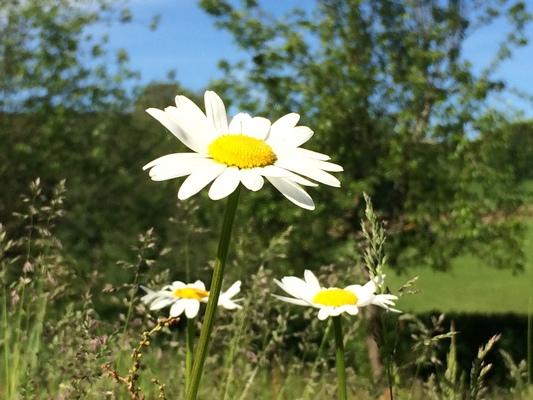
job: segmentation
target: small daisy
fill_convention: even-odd
[[[158,310],[171,305],[170,312],[170,317],[175,317],[180,316],[184,311],[187,318],[191,319],[196,317],[200,307],[200,303],[207,303],[209,297],[209,293],[206,289],[202,281],[197,280],[195,283],[186,284],[178,280],[169,285],[165,286],[160,290],[154,291],[141,285],[141,287],[147,294],[140,299],[145,303],[149,305],[151,310]],[[237,281],[226,291],[221,293],[219,298],[218,305],[230,310],[242,307],[232,298],[240,292],[241,282]]]
[[[391,311],[400,312],[394,308],[394,301],[398,297],[388,294],[375,294],[377,288],[375,282],[371,280],[363,286],[359,285],[352,285],[348,286],[343,289],[334,287],[327,288],[320,286],[317,278],[310,270],[306,270],[304,274],[304,280],[291,276],[282,278],[281,281],[275,280],[277,285],[292,297],[288,297],[273,295],[279,299],[289,303],[305,306],[311,306],[319,309],[318,318],[323,320],[330,316],[337,316],[344,312],[353,315],[358,314],[360,308],[371,304],[376,305]]]
[[[179,95],[175,98],[176,106],[167,107],[163,110],[152,108],[145,110],[194,152],[168,154],[145,165],[143,169],[150,169],[149,174],[152,180],[159,181],[188,176],[179,189],[178,198],[184,200],[196,194],[212,182],[208,194],[212,200],[219,200],[231,194],[241,183],[250,191],[257,191],[262,188],[265,178],[290,201],[303,208],[313,210],[314,206],[313,200],[301,186],[318,186],[315,182],[335,187],[340,187],[340,181],[328,172],[338,172],[344,169],[340,166],[327,161],[331,158],[326,155],[299,147],[311,138],[313,131],[305,126],[297,126],[300,116],[295,113],[287,114],[273,123],[262,117],[253,117],[245,113],[238,113],[228,122],[224,103],[217,94],[211,91],[205,91],[205,104],[206,114],[187,97]]]

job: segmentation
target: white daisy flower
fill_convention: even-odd
[[[143,286],[140,287],[147,293],[141,299],[144,303],[149,304],[151,310],[158,310],[170,306],[170,317],[179,317],[184,311],[187,318],[191,319],[196,317],[200,307],[200,303],[207,303],[209,297],[209,293],[206,289],[203,281],[197,280],[196,282],[187,284],[180,281],[175,281],[170,285],[164,286],[161,290],[155,291]],[[221,293],[219,297],[218,305],[231,310],[242,307],[232,298],[240,292],[241,281],[237,281],[226,291]]]
[[[375,282],[371,280],[363,286],[357,284],[348,286],[343,289],[334,287],[322,287],[316,277],[310,270],[306,270],[304,274],[304,280],[297,277],[290,276],[282,278],[281,281],[275,280],[277,285],[292,297],[273,295],[277,298],[283,301],[294,304],[319,308],[318,319],[323,320],[330,316],[337,316],[344,312],[353,315],[358,314],[359,308],[373,304],[394,312],[400,312],[394,308],[394,300],[397,300],[397,296],[386,294],[375,294],[376,290],[376,286]]]
[[[211,199],[216,200],[224,198],[233,192],[241,183],[251,191],[257,191],[262,188],[265,178],[288,199],[295,204],[306,209],[314,210],[314,203],[309,195],[301,186],[318,186],[314,181],[335,187],[340,187],[340,181],[328,172],[342,172],[342,167],[328,161],[331,157],[299,147],[311,138],[313,131],[305,126],[297,126],[300,116],[295,113],[287,114],[273,123],[262,117],[253,117],[245,113],[238,113],[228,122],[224,103],[215,92],[205,91],[205,104],[206,114],[187,97],[179,95],[175,98],[176,106],[167,107],[163,110],[149,107],[146,111],[168,129],[193,152],[168,154],[145,165],[143,169],[149,169],[151,179],[159,181],[188,176],[179,189],[178,198],[184,200],[196,194],[212,182],[208,194]]]

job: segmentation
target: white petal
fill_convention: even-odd
[[[291,298],[289,297],[281,296],[274,294],[272,294],[272,296],[282,301],[293,304],[304,306],[309,306],[309,303],[304,300],[300,299]]]
[[[394,309],[395,303],[394,301],[398,299],[398,297],[393,295],[387,294],[380,294],[382,295],[377,295],[373,298],[371,303],[375,305],[379,306],[383,308],[388,309],[395,312],[399,312],[399,310]]]
[[[158,310],[163,308],[171,304],[175,301],[175,299],[168,297],[170,298],[161,298],[156,300],[151,304],[150,309],[153,310]]]
[[[285,139],[283,141],[284,145],[294,147],[298,147],[309,140],[313,135],[313,131],[309,128],[305,126],[299,126],[287,131]]]
[[[166,155],[162,156],[150,162],[142,167],[143,170],[146,170],[160,164],[170,162],[172,161],[177,162],[183,162],[188,161],[192,159],[204,158],[208,157],[208,155],[197,153],[173,153]]]
[[[158,297],[158,293],[146,287],[141,285],[140,288],[147,293],[145,295],[141,297],[141,301],[147,304],[152,302],[154,299]]]
[[[201,144],[207,149],[207,144],[213,140],[217,136],[215,128],[200,108],[193,102],[185,96],[178,95],[175,99],[176,107],[169,107],[165,108],[165,111],[170,114],[173,118],[188,135],[193,140]],[[204,152],[207,150],[203,150],[200,152]]]
[[[190,319],[195,318],[198,313],[200,306],[200,302],[196,300],[186,300],[185,309],[185,314],[188,319]]]
[[[188,175],[197,170],[202,169],[212,163],[212,160],[207,158],[190,158],[184,161],[182,160],[169,159],[158,164],[149,171],[150,178],[155,181],[160,181],[177,178]]]
[[[300,185],[312,187],[317,187],[317,184],[301,176],[296,174],[293,172],[275,165],[271,165],[259,168],[258,169],[263,176],[268,177],[286,178],[293,182],[294,182]]]
[[[376,285],[374,281],[373,280],[370,280],[363,286],[363,290],[367,291],[372,294],[376,292]]]
[[[368,306],[368,305],[373,303],[375,299],[375,295],[367,292],[368,291],[360,291],[359,294],[356,294],[357,298],[357,306],[360,307]]]
[[[194,146],[197,152],[202,153],[207,153],[209,144],[215,137],[215,133],[214,128],[203,113],[199,114],[190,112],[187,107],[178,107],[170,106],[165,108],[165,112],[181,127],[183,132],[189,143]]]
[[[337,178],[330,174],[326,172],[305,163],[300,160],[292,160],[287,158],[283,158],[276,161],[275,165],[292,171],[310,178],[318,182],[331,186],[336,187],[340,187],[340,182]]]
[[[226,309],[231,310],[242,308],[242,306],[228,299],[220,299],[218,305],[221,306]]]
[[[290,176],[289,171],[283,168],[273,165],[269,165],[264,167],[258,168],[258,169],[263,176],[268,177],[285,178]]]
[[[308,162],[315,167],[322,170],[332,172],[340,172],[345,170],[342,166],[329,162],[327,162],[319,160],[311,159],[307,159],[307,163]]]
[[[172,133],[183,143],[192,150],[197,151],[195,152],[203,153],[204,151],[203,147],[197,143],[197,141],[190,137],[190,134],[184,130],[182,126],[171,115],[165,111],[154,108],[150,108],[145,111],[154,118],[156,119]]]
[[[344,310],[344,308],[342,307],[332,307],[329,312],[329,315],[332,316],[337,316],[341,314]]]
[[[253,168],[251,169],[244,169],[240,170],[240,179],[244,186],[248,189],[252,191],[257,191],[261,189],[264,183],[264,178],[260,175],[258,168]]]
[[[177,317],[182,314],[185,309],[186,302],[182,300],[178,300],[180,301],[176,301],[172,306],[170,310],[170,316],[173,317]]]
[[[310,210],[314,210],[315,206],[312,199],[305,190],[301,188],[298,184],[284,178],[266,177],[272,184],[277,189],[290,201],[300,207]]]
[[[223,164],[212,161],[213,162],[199,170],[193,172],[182,184],[178,192],[178,197],[180,200],[184,200],[196,194],[221,174],[227,167]]]
[[[305,270],[304,272],[304,276],[305,280],[310,287],[317,291],[321,290],[321,287],[318,280],[311,270]]]
[[[359,311],[358,307],[353,305],[349,306],[345,306],[344,308],[344,311],[351,315],[357,315]]]
[[[224,292],[222,293],[229,298],[231,298],[238,294],[240,292],[241,284],[241,280],[237,281]]]
[[[262,140],[266,138],[270,130],[271,123],[268,119],[261,117],[254,117],[243,121],[243,132],[245,135],[253,137]]]
[[[353,284],[355,285],[350,285],[345,287],[344,289],[347,290],[351,291],[355,294],[357,294],[357,292],[361,290],[362,286],[358,284]]]
[[[362,306],[366,306],[370,304],[374,298],[375,297],[372,291],[368,290],[368,287],[364,287],[356,284],[357,285],[351,285],[344,288],[346,290],[350,291],[356,295],[357,299],[357,306],[361,307]]]
[[[290,295],[296,298],[303,299],[306,294],[308,288],[306,282],[299,278],[290,276],[291,277],[286,277],[282,278],[281,282],[275,279],[275,283],[282,289]]]
[[[204,95],[205,106],[206,110],[207,118],[210,120],[218,134],[223,134],[228,133],[228,126],[226,110],[224,104],[222,100],[215,92],[211,91],[206,91]]]
[[[293,182],[294,182],[300,185],[312,187],[316,187],[319,185],[290,171],[286,170],[285,170],[287,174],[286,178]]]
[[[329,317],[330,313],[330,310],[327,308],[321,308],[318,313],[318,319],[320,320],[324,320]]]
[[[315,289],[307,284],[307,282],[297,277],[290,276],[282,278],[281,282],[276,280],[274,280],[277,285],[282,289],[289,294],[295,298],[303,300],[310,305],[311,304],[311,300],[316,293]]]
[[[264,167],[258,168],[259,172],[266,177],[270,177],[287,178],[292,181],[301,185],[315,187],[319,185],[306,179],[292,172],[287,169],[274,165],[270,165]]]
[[[313,131],[309,127],[303,126],[299,126],[283,130],[282,132],[278,132],[276,135],[272,135],[268,138],[267,143],[276,151],[281,151],[294,150],[309,140],[313,136]]]
[[[398,298],[398,297],[394,295],[390,294],[378,294],[380,295],[376,295],[376,298],[380,299],[380,301],[392,302],[399,299]]]
[[[208,193],[209,197],[213,200],[218,200],[223,198],[235,191],[238,186],[240,182],[240,178],[239,169],[235,167],[229,167],[215,179]]]
[[[294,152],[299,156],[305,158],[311,158],[313,159],[325,161],[330,160],[330,157],[327,155],[309,150],[307,149],[301,148],[297,148],[290,150]]]
[[[244,133],[243,129],[247,121],[251,119],[250,115],[246,113],[238,113],[238,114],[234,116],[229,125],[229,126],[228,130],[230,134],[239,134]]]
[[[179,289],[187,286],[184,282],[180,281],[173,281],[171,287],[173,289]]]
[[[285,132],[295,127],[301,117],[295,113],[289,113],[274,122],[271,127],[270,134],[268,138],[267,142],[271,142],[273,143],[278,141],[284,138]]]
[[[198,289],[206,291],[205,290],[205,285],[201,280],[198,280],[193,283],[194,284],[187,285],[189,286]]]

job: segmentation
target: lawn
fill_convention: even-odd
[[[406,311],[415,312],[422,312],[434,310],[445,312],[514,313],[524,314],[533,311],[533,219],[527,222],[527,229],[524,242],[524,250],[526,254],[526,264],[524,272],[515,274],[508,270],[500,270],[484,265],[482,261],[472,256],[464,256],[454,261],[451,270],[446,272],[439,272],[424,268],[416,268],[408,271],[407,275],[400,276],[393,274],[388,275],[390,287],[393,291],[397,289],[409,278],[413,276],[419,276],[417,287],[421,292],[416,295],[407,295],[400,299],[399,308]]]

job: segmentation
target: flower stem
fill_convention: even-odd
[[[185,387],[187,391],[190,385],[191,377],[193,362],[194,340],[195,332],[195,319],[187,319],[186,330],[186,354],[185,377]]]
[[[209,343],[214,321],[215,314],[222,285],[224,269],[227,257],[233,224],[239,197],[240,190],[239,186],[229,197],[226,206],[216,258],[215,260],[208,301],[204,320],[195,354],[191,377],[187,391],[187,400],[195,400],[196,398]]]
[[[347,398],[346,376],[344,354],[344,349],[341,316],[334,316],[333,319],[334,333],[335,337],[336,351],[336,364],[338,387],[339,400],[346,400]]]

